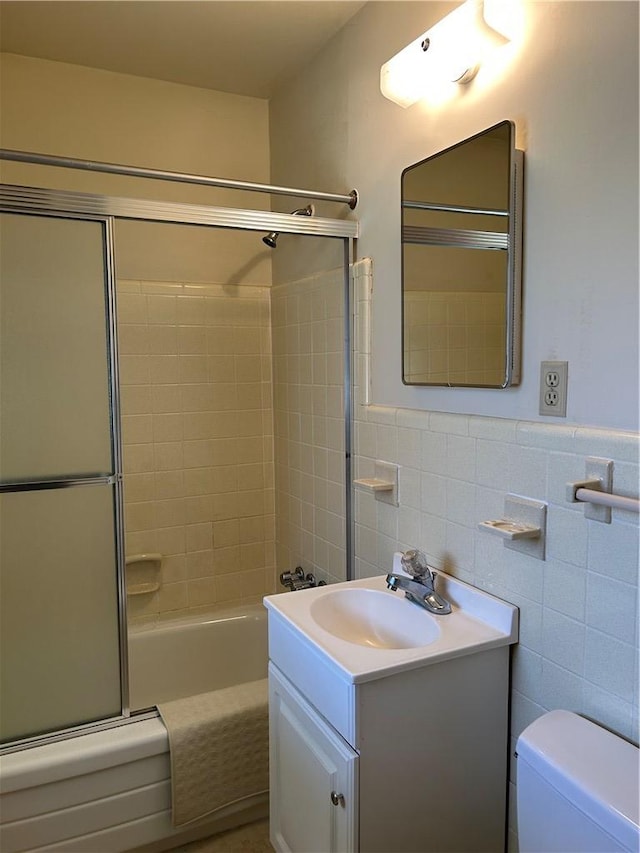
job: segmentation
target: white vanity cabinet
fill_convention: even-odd
[[[313,619],[313,602],[346,584],[268,597],[270,706],[271,842],[279,853],[454,853],[500,853],[505,850],[506,824],[509,646],[517,637],[517,610],[500,601],[510,617],[497,629],[465,612],[454,602],[454,614],[440,618],[436,640],[421,649],[360,647],[319,629]],[[372,585],[377,579],[351,582],[347,588]]]
[[[271,801],[270,826],[272,841],[277,850],[285,852],[312,851],[327,853],[344,853],[357,850],[357,769],[358,755],[314,710],[272,664],[269,671],[270,754],[271,790],[279,792]]]

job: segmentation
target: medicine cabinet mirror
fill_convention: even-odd
[[[515,148],[515,124],[505,121],[405,169],[402,174],[402,296],[403,318],[403,382],[408,385],[503,388],[520,383],[521,278],[523,153]]]

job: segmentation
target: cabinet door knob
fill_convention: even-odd
[[[331,795],[331,801],[334,806],[342,805],[343,807],[345,804],[345,799],[343,794],[339,794],[332,790]]]

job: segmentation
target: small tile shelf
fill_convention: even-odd
[[[380,460],[376,460],[374,470],[374,477],[368,478],[360,478],[353,481],[356,486],[362,489],[372,492],[377,500],[396,506],[398,506],[398,465]]]
[[[394,483],[376,478],[365,478],[354,480],[354,483],[364,489],[374,492],[392,491],[394,488]]]

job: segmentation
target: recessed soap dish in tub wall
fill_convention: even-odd
[[[162,559],[161,553],[145,553],[128,556],[125,560],[126,572],[126,587],[127,595],[133,595],[150,594],[160,589],[160,574]]]

